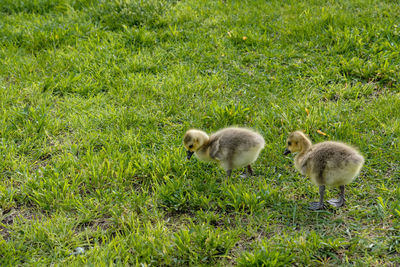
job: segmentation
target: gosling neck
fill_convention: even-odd
[[[207,161],[211,161],[212,159],[209,154],[210,140],[208,139],[210,138],[206,139],[201,147],[196,151],[195,155],[201,160]]]
[[[295,156],[295,160],[299,162],[300,162],[307,152],[308,153],[311,149],[312,145],[311,141],[307,138],[305,138],[301,144],[301,149],[299,153]]]
[[[210,139],[207,135],[207,137],[205,137],[202,145],[196,152],[206,151],[208,148],[210,144]]]

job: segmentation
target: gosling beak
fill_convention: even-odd
[[[192,156],[194,152],[192,152],[188,150],[187,151],[187,158],[189,161]]]
[[[291,153],[291,152],[287,147],[283,153],[283,155],[287,155]]]

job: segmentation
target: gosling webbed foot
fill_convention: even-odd
[[[343,206],[345,202],[345,198],[344,196],[345,192],[344,194],[345,189],[344,185],[342,185],[338,188],[340,188],[340,192],[339,197],[338,199],[331,199],[327,201],[327,202],[333,206],[338,207],[336,208]]]
[[[325,185],[320,185],[319,188],[320,198],[319,202],[311,202],[309,208],[311,210],[323,210],[325,209],[324,200],[325,189]]]
[[[338,198],[340,199],[331,199],[327,201],[327,202],[333,206],[339,208],[337,207],[342,207],[344,205],[345,201],[343,198]]]
[[[309,206],[309,209],[312,210],[324,210],[325,208],[325,207],[324,203],[316,202],[311,202]]]

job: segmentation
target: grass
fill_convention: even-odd
[[[392,266],[400,264],[400,169],[399,165],[400,103],[400,32],[399,7],[396,1],[360,0],[338,1],[180,1],[166,0],[132,1],[2,0],[0,8],[0,220],[0,265],[173,265],[221,265],[258,266],[323,265]],[[318,198],[318,189],[294,170],[292,158],[282,156],[288,132],[303,129],[314,141],[341,140],[359,148],[367,160],[360,175],[347,189],[347,206],[313,213],[307,209],[309,202]],[[254,167],[256,176],[244,180],[236,174],[228,181],[217,165],[186,160],[181,138],[187,129],[193,127],[211,132],[230,125],[250,127],[263,134],[267,144]],[[329,189],[327,197],[336,196],[338,189]],[[79,246],[84,253],[74,253]]]

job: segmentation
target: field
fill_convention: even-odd
[[[321,265],[400,266],[400,6],[397,1],[365,0],[255,1],[139,0],[88,1],[80,0],[0,0],[0,266],[31,265],[91,266],[126,265],[157,266],[317,266]],[[347,206],[315,212],[308,210],[308,202],[318,200],[318,188],[294,169],[293,155],[283,156],[287,134],[294,130],[303,130],[313,141],[340,140],[358,148],[366,160],[359,177],[346,188]],[[186,159],[182,138],[188,128],[198,128],[210,133],[230,125],[252,128],[264,136],[267,144],[253,167],[256,176],[243,179],[237,169],[228,180],[224,171],[215,164]],[[338,188],[328,188],[326,198],[337,197]]]

